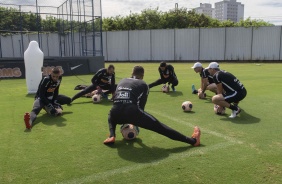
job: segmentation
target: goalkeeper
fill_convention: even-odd
[[[61,105],[66,104],[70,104],[71,102],[71,98],[63,95],[59,95],[59,89],[62,79],[62,77],[60,71],[58,67],[54,67],[50,75],[43,77],[39,85],[35,98],[32,111],[31,112],[24,115],[24,119],[25,123],[27,129],[31,129],[35,120],[36,120],[37,116],[42,109],[43,109],[49,114],[54,116],[61,115],[62,113],[62,109],[63,109]]]

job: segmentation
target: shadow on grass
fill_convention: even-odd
[[[227,121],[231,121],[232,123],[241,124],[249,124],[258,123],[262,120],[261,119],[256,117],[249,114],[245,111],[242,109],[241,108],[241,113],[237,116],[239,117],[233,118],[229,118],[229,115],[225,114],[226,115],[222,115],[225,117],[220,120]]]
[[[183,93],[181,91],[177,91],[173,92],[171,91],[167,93],[163,93],[163,92],[159,90],[155,90],[151,91],[150,89],[149,93],[152,93],[157,92],[157,93],[169,95],[173,97],[179,96],[183,96]]]
[[[142,143],[142,139],[138,138],[137,139],[129,141],[124,139],[119,141],[116,141],[114,145],[108,146],[112,148],[117,148],[118,152],[118,155],[125,160],[126,160],[138,163],[148,163],[156,161],[161,160],[169,156],[170,154],[175,153],[184,152],[194,147],[187,145],[189,144],[182,146],[184,147],[179,147],[168,149],[161,148],[157,147],[149,147]],[[134,145],[138,144],[138,146],[137,147]]]
[[[26,94],[25,97],[32,98],[34,99],[35,98],[35,94]]]
[[[74,112],[63,112],[63,114],[64,115],[55,117],[50,115],[46,113],[41,116],[38,116],[34,123],[33,122],[33,127],[40,123],[43,123],[45,125],[51,126],[55,125],[59,127],[63,127],[67,125],[64,123],[66,120],[63,116],[67,114],[71,114]]]

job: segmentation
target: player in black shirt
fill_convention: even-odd
[[[217,84],[217,95],[213,96],[212,98],[212,102],[220,106],[229,108],[233,111],[229,117],[231,118],[235,118],[241,111],[241,110],[238,106],[239,101],[243,100],[246,96],[247,92],[243,84],[232,74],[228,72],[219,69],[219,65],[215,62],[211,62],[208,67],[209,73],[214,76],[213,77],[214,82]]]
[[[59,95],[59,89],[62,79],[61,73],[59,68],[55,67],[54,69],[53,67],[51,74],[47,76],[43,77],[38,87],[38,89],[35,98],[32,111],[30,113],[26,113],[24,118],[27,130],[28,129],[29,129],[33,126],[33,122],[36,120],[37,116],[42,109],[44,108],[47,113],[55,116],[63,114],[62,113],[62,106],[60,106],[64,104],[68,104],[71,102],[71,98],[68,97],[63,95]]]
[[[113,96],[116,87],[115,80],[115,74],[114,69],[115,71],[114,65],[109,65],[107,69],[105,68],[103,68],[97,71],[91,80],[92,84],[76,94],[72,97],[72,101],[76,100],[76,99],[81,97],[86,94],[91,92],[97,89],[99,92],[99,94],[101,90],[109,90],[105,92],[104,95],[109,95],[107,94],[112,93]]]
[[[162,62],[161,61],[160,66],[158,69],[160,75],[160,79],[159,79],[154,82],[150,84],[149,83],[149,88],[151,88],[158,85],[163,84],[169,83],[168,84],[168,85],[172,84],[171,85],[172,90],[175,91],[175,86],[179,85],[178,84],[178,80],[176,75],[174,71],[174,67],[172,65],[168,64],[164,63],[166,62]]]
[[[191,138],[184,135],[171,128],[164,124],[160,122],[154,117],[146,112],[144,110],[146,104],[149,91],[147,84],[142,80],[144,75],[144,68],[141,66],[135,66],[133,69],[132,78],[126,78],[121,80],[117,87],[115,94],[113,107],[111,109],[109,113],[108,120],[110,135],[104,142],[104,144],[114,144],[116,135],[115,133],[117,124],[132,124],[136,126],[144,128],[158,133],[167,137],[174,140],[180,141],[196,146],[200,146],[200,129],[197,127],[194,128],[194,132]]]
[[[191,68],[193,68],[196,73],[200,73],[201,81],[201,88],[198,90],[195,89],[194,85],[192,85],[192,93],[195,94],[199,93],[199,95],[202,99],[204,96],[204,94],[206,90],[209,90],[215,93],[217,93],[217,86],[214,82],[213,80],[213,76],[210,75],[207,68],[203,68],[202,64],[200,62],[196,62]]]

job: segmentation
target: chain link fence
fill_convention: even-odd
[[[68,56],[103,56],[102,35],[102,19],[101,0],[34,0],[19,1],[17,0],[0,0],[0,57],[23,57],[24,50],[26,49],[30,41],[36,40],[46,56],[59,56],[63,57]]]

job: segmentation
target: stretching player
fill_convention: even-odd
[[[135,66],[133,69],[132,77],[123,79],[119,83],[115,94],[113,107],[111,109],[108,116],[108,120],[110,135],[104,142],[104,144],[114,144],[116,135],[115,133],[117,124],[131,124],[156,132],[169,138],[174,140],[179,141],[190,144],[194,146],[200,146],[200,129],[196,126],[193,133],[191,137],[186,136],[160,122],[154,117],[148,113],[144,111],[149,91],[147,84],[142,80],[144,75],[144,68],[141,66]]]
[[[208,67],[209,72],[213,77],[214,82],[217,84],[217,95],[213,96],[212,98],[212,102],[222,107],[226,107],[231,109],[232,111],[231,115],[228,117],[232,118],[235,118],[241,111],[242,110],[238,107],[238,103],[246,97],[247,93],[247,91],[242,83],[232,74],[228,72],[221,70],[220,69],[218,63],[214,62],[211,62]]]

